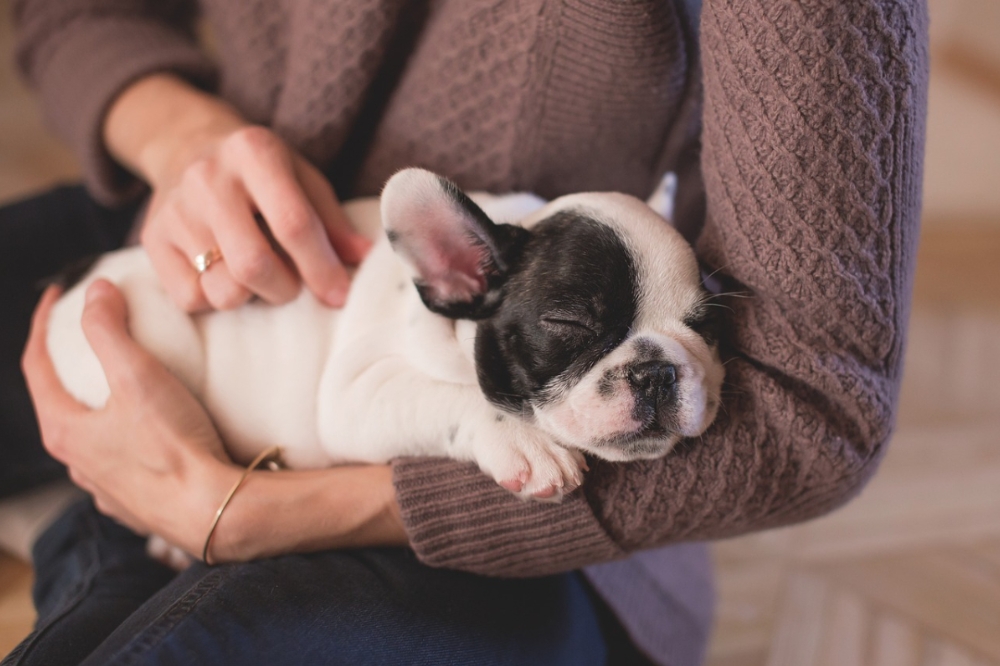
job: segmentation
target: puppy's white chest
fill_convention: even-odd
[[[282,444],[288,464],[299,468],[328,466],[333,460],[319,442],[316,425],[320,407],[316,399],[321,376],[328,360],[340,313],[323,306],[305,289],[296,300],[277,308],[257,303],[229,312],[218,313],[195,319],[204,345],[205,379],[202,400],[213,417],[233,457],[244,461],[276,442]]]

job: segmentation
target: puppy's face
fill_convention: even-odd
[[[388,185],[383,197],[383,220],[396,249],[414,268],[415,281],[427,307],[446,316],[477,319],[475,356],[480,385],[487,398],[497,406],[531,420],[562,443],[610,460],[661,457],[681,438],[700,435],[716,417],[723,374],[712,330],[714,308],[708,306],[692,250],[676,231],[638,199],[618,194],[578,194],[553,201],[517,227],[495,225],[451,184],[423,171],[414,179],[407,170],[393,178],[411,179],[401,188]],[[440,234],[440,219],[454,215],[457,233]],[[424,209],[417,222],[402,223],[405,208]],[[438,229],[435,241],[423,242],[430,224]],[[464,238],[469,251],[456,250]]]

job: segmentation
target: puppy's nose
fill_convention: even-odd
[[[676,380],[676,367],[668,362],[657,360],[639,363],[629,368],[627,375],[629,383],[636,392],[654,404],[658,404],[669,398]]]

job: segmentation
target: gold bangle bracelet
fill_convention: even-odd
[[[202,553],[202,560],[209,565],[213,564],[209,561],[209,550],[215,530],[224,511],[239,488],[244,482],[252,471],[258,468],[261,464],[270,459],[276,463],[282,449],[278,446],[273,446],[260,453],[247,467],[237,481],[233,485],[217,510],[205,540]]]

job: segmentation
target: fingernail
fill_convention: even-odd
[[[85,293],[85,303],[89,304],[99,299],[104,288],[100,284],[95,282],[88,287]]]
[[[329,291],[326,296],[326,300],[327,304],[333,307],[342,307],[346,301],[347,293],[347,287],[338,286]]]

